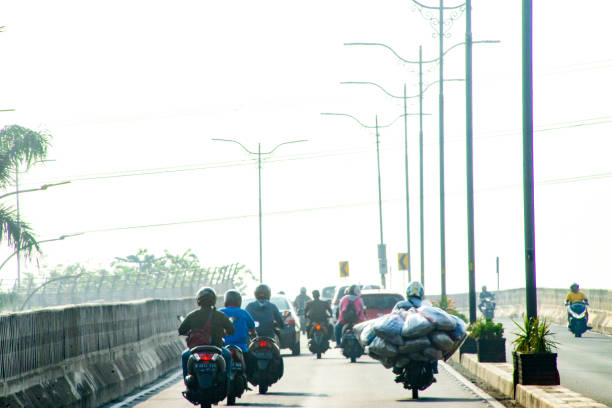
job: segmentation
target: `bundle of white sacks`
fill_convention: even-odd
[[[440,308],[424,305],[417,308],[395,310],[391,313],[372,320],[367,321],[354,326],[354,332],[369,356],[379,360],[387,369],[396,366],[400,368],[407,366],[411,360],[420,361],[427,361],[446,360],[456,351],[465,339],[466,335],[466,324],[459,318],[446,312]]]

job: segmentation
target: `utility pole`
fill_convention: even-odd
[[[532,319],[537,317],[537,305],[535,247],[534,208],[533,146],[533,86],[532,63],[532,0],[522,0],[522,59],[523,137],[523,179],[524,201],[524,224],[525,258],[526,288],[526,312],[527,318]]]
[[[466,43],[465,52],[466,88],[466,163],[467,185],[467,216],[468,248],[468,268],[469,300],[469,315],[470,323],[476,322],[476,299],[475,276],[474,219],[473,171],[473,118],[472,107],[473,103],[472,96],[472,44],[471,21],[471,0],[466,0],[466,30],[465,39]]]
[[[22,227],[21,229],[20,212],[19,189],[19,166],[18,161],[15,165],[15,173],[16,195],[16,210],[17,222],[19,229],[19,235],[17,245],[17,255],[16,253],[17,261],[17,288],[20,289],[21,275],[20,270],[21,262],[20,255],[21,241]]]
[[[419,174],[419,187],[420,193],[419,197],[420,205],[420,274],[421,284],[425,286],[424,271],[424,206],[423,195],[424,191],[423,184],[423,103],[422,58],[422,46],[419,46],[419,165],[420,169]]]
[[[379,267],[379,271],[381,276],[381,283],[384,289],[386,287],[386,282],[385,275],[387,271],[386,250],[384,242],[383,231],[382,202],[381,180],[380,163],[380,156],[378,122],[378,118],[376,114],[376,148],[377,160],[378,182],[378,193],[379,215],[380,239],[380,244],[378,248]]]
[[[407,111],[407,107],[406,84],[404,83],[404,129],[404,141],[405,147],[404,151],[405,159],[405,177],[406,199],[406,218],[407,240],[407,257],[408,279],[410,281],[412,280],[411,273],[411,251],[410,228],[409,186],[409,177],[408,154],[408,148]]]
[[[262,203],[261,172],[261,143],[258,143],[258,153],[257,151],[258,159],[258,208],[259,230],[259,280],[260,284],[263,283],[263,262],[262,258],[263,254],[262,239]]]
[[[440,232],[441,258],[440,262],[441,270],[441,301],[446,305],[446,278],[445,235],[445,199],[444,176],[444,99],[443,90],[444,86],[443,77],[443,39],[444,35],[443,4],[443,0],[440,0],[439,15],[439,174],[440,180],[439,184],[440,194]]]

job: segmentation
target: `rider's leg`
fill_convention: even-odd
[[[181,357],[183,373],[183,380],[188,374],[187,368],[187,364],[190,354],[190,349],[188,348],[182,353]]]
[[[342,331],[343,325],[339,322],[335,325],[334,329],[334,333],[336,342],[339,347],[341,341]]]

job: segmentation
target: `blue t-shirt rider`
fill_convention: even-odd
[[[248,345],[249,335],[256,336],[255,323],[251,315],[246,310],[241,309],[242,299],[241,295],[237,290],[231,289],[226,292],[224,298],[224,308],[219,310],[226,315],[233,324],[235,331],[233,335],[224,336],[225,344],[230,344],[238,346],[244,353],[248,352]]]

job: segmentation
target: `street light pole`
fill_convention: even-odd
[[[258,143],[258,148],[257,152],[251,151],[238,141],[230,139],[224,139],[214,138],[211,140],[218,141],[229,142],[237,144],[250,155],[257,155],[258,165],[258,184],[259,224],[259,280],[261,284],[263,281],[263,249],[262,226],[262,201],[261,178],[261,161],[262,155],[270,155],[280,147],[283,145],[302,142],[306,142],[308,140],[297,140],[280,143],[268,152],[261,152],[261,143]]]
[[[386,269],[386,250],[384,242],[383,231],[382,203],[381,181],[380,162],[379,136],[378,123],[378,119],[377,114],[375,119],[376,127],[376,147],[377,163],[378,185],[378,195],[379,217],[380,238],[379,253],[379,270],[381,277],[381,283],[384,289],[386,287],[386,281],[385,277]]]
[[[523,179],[524,201],[524,230],[525,252],[526,294],[526,315],[529,320],[537,317],[536,265],[535,258],[534,198],[533,151],[533,97],[532,56],[532,0],[522,0],[522,60],[523,136]]]
[[[424,204],[423,195],[424,191],[423,186],[423,85],[422,76],[423,78],[422,69],[422,46],[419,46],[419,169],[420,167],[419,176],[419,189],[420,193],[419,197],[420,207],[420,274],[421,284],[425,285],[424,272]]]
[[[466,81],[466,163],[467,185],[467,216],[468,248],[468,270],[469,300],[469,315],[470,323],[476,322],[476,297],[475,274],[474,219],[473,173],[473,133],[472,92],[472,48],[471,17],[471,0],[466,0],[466,36],[465,59]]]
[[[404,91],[403,95],[404,105],[404,145],[405,165],[405,176],[406,198],[406,218],[407,240],[406,244],[407,246],[407,259],[408,277],[408,281],[412,281],[411,272],[411,252],[410,229],[410,217],[409,194],[409,177],[408,154],[408,141],[407,118],[407,106],[406,85],[404,82]]]
[[[443,83],[443,39],[444,35],[443,6],[443,0],[440,0],[439,15],[439,79],[440,83],[439,88],[439,180],[440,202],[440,250],[441,282],[441,301],[445,306],[446,302],[446,259],[445,236],[445,196],[444,173],[444,106]]]
[[[258,159],[258,191],[259,201],[258,199],[259,207],[258,211],[259,227],[259,282],[262,283],[263,281],[263,261],[262,232],[262,199],[261,176],[261,143],[258,143],[258,153],[257,151]]]

